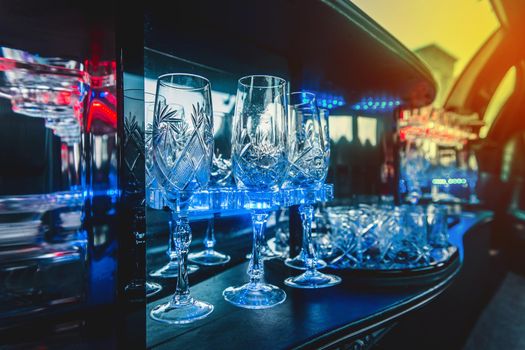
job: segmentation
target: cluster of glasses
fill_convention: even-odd
[[[58,58],[45,58],[32,55],[26,52],[0,46],[0,72],[4,72],[3,79],[0,79],[0,92],[10,97],[13,111],[27,116],[44,118],[46,121],[45,125],[50,129],[67,144],[80,143],[80,135],[82,115],[82,103],[90,83],[90,78],[85,69],[84,65],[80,62]]]
[[[153,319],[170,324],[185,324],[205,317],[213,311],[213,305],[195,299],[190,295],[188,281],[188,260],[206,265],[227,262],[229,257],[213,250],[214,244],[213,231],[209,229],[205,239],[205,251],[188,255],[191,238],[188,214],[193,193],[218,186],[234,185],[239,189],[245,190],[249,199],[245,207],[251,212],[253,227],[253,245],[248,270],[249,282],[241,286],[229,287],[223,291],[223,299],[237,306],[252,309],[270,308],[285,301],[286,293],[281,289],[264,281],[264,258],[262,251],[266,223],[270,214],[275,208],[269,198],[282,189],[295,187],[314,189],[323,186],[327,174],[329,162],[329,143],[327,114],[319,112],[314,94],[304,92],[288,93],[288,83],[283,79],[271,76],[257,75],[244,77],[239,80],[231,132],[231,164],[214,151],[214,124],[221,118],[212,112],[210,82],[203,77],[186,74],[166,74],[158,78],[150,133],[152,162],[147,166],[151,181],[161,189],[172,214],[169,245],[173,263],[177,268],[177,282],[175,294],[169,302],[156,307],[149,313]],[[318,273],[317,255],[311,237],[311,226],[313,214],[313,200],[303,200],[300,210],[303,221],[305,239],[304,250],[296,261],[305,272],[298,276],[286,279],[285,284],[299,288],[316,288],[330,286],[340,282],[340,277]],[[223,128],[227,124],[221,121]]]
[[[230,158],[223,155],[230,153],[230,149],[225,144],[225,136],[231,128],[230,121],[225,113],[213,113],[213,125],[214,147],[210,176],[206,190],[221,190],[234,185]],[[150,207],[159,209],[165,206],[164,199],[154,174],[155,170],[153,164],[153,144],[152,140],[155,99],[156,95],[139,90],[134,90],[143,95],[145,106],[145,124],[146,174],[147,202]],[[206,266],[224,265],[230,261],[230,256],[215,250],[215,216],[218,214],[214,212],[208,222],[203,241],[204,249],[200,251],[188,253],[188,260],[193,263],[187,265],[187,273],[191,274],[199,270],[199,265]],[[156,278],[178,278],[179,262],[172,229],[173,222],[169,221],[170,233],[168,239],[168,248],[166,252],[169,260],[165,265],[153,271],[149,275]],[[162,290],[162,285],[149,281],[146,284],[146,296],[153,296]],[[166,101],[163,95],[157,95],[157,105],[165,105]],[[198,201],[193,195],[193,202]],[[204,199],[209,202],[209,197]],[[226,142],[230,144],[230,139]]]
[[[403,111],[399,123],[399,133],[404,145],[401,149],[401,192],[406,194],[406,199],[415,205],[426,193],[434,201],[457,201],[463,198],[472,203],[478,202],[476,194],[476,186],[478,175],[478,169],[475,154],[465,146],[469,140],[477,139],[477,135],[468,130],[469,122],[478,123],[476,115],[469,118],[446,111],[429,107]]]
[[[330,207],[326,210],[330,225],[330,248],[323,257],[330,267],[338,269],[369,269],[380,270],[403,269],[432,265],[447,260],[455,249],[449,242],[446,207],[437,205],[421,206],[408,205],[394,206],[389,204],[369,205],[362,204],[355,206]]]
[[[406,194],[407,201],[413,204],[417,204],[421,198],[427,196],[435,202],[442,201],[467,201],[471,203],[479,202],[476,191],[476,186],[478,178],[478,165],[474,151],[465,149],[444,149],[431,151],[430,146],[433,141],[425,139],[406,143],[405,147],[401,151],[401,162],[400,167],[401,175],[400,192]]]

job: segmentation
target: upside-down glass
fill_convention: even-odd
[[[320,117],[314,94],[303,92],[290,93],[290,104],[288,113],[289,143],[289,159],[290,166],[285,186],[305,188],[316,188],[323,184],[327,175],[329,163],[329,146],[327,149],[325,140],[327,136],[321,125]],[[303,227],[303,246],[302,253],[304,257],[305,272],[299,276],[287,278],[285,284],[298,288],[320,288],[332,286],[342,282],[338,276],[320,273],[317,269],[318,261],[314,242],[312,238],[313,203],[306,203],[299,206],[299,210]]]
[[[157,83],[157,96],[164,96],[166,105],[159,104],[160,98],[157,98],[153,126],[153,164],[157,181],[169,204],[173,220],[171,227],[175,251],[179,262],[178,275],[175,294],[169,302],[157,306],[149,313],[153,319],[170,324],[186,324],[205,317],[213,311],[213,305],[195,299],[190,295],[187,268],[187,256],[191,241],[191,230],[188,218],[189,203],[193,192],[207,187],[211,171],[213,148],[213,125],[210,82],[203,77],[187,74],[167,74],[159,77]]]
[[[160,191],[154,172],[153,157],[153,145],[152,141],[154,112],[156,108],[163,108],[166,104],[166,99],[161,95],[157,95],[149,93],[145,93],[144,101],[145,103],[145,135],[146,181],[146,199],[148,206],[157,207],[155,200],[160,197],[154,193]],[[166,252],[169,260],[165,265],[149,273],[150,277],[165,278],[176,278],[178,275],[179,265],[174,244],[173,230],[171,229],[172,221],[169,222],[168,248]],[[187,267],[188,275],[195,272],[200,268],[192,264]]]
[[[273,285],[264,282],[264,264],[261,254],[261,247],[264,242],[264,231],[269,214],[274,209],[271,204],[265,202],[268,194],[279,189],[285,178],[287,167],[287,122],[286,117],[287,109],[287,85],[285,80],[276,77],[259,75],[243,77],[239,79],[233,125],[232,144],[232,155],[234,176],[238,187],[249,191],[250,202],[253,227],[253,241],[252,254],[248,269],[249,283],[239,287],[230,287],[224,290],[223,295],[228,302],[240,307],[255,309],[269,308],[285,301],[286,295],[284,291]]]
[[[231,152],[231,130],[230,119],[223,113],[213,113],[214,123],[214,142],[213,161],[209,186],[211,190],[232,186],[233,182],[231,162],[230,156]],[[208,220],[208,224],[203,241],[204,246],[204,250],[188,254],[189,261],[206,266],[212,266],[225,264],[230,261],[230,256],[217,251],[214,248],[216,243],[214,231],[215,213],[212,218]]]

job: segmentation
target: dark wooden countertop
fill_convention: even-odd
[[[442,278],[433,279],[429,284],[374,287],[356,283],[356,279],[341,273],[343,284],[332,288],[316,290],[294,290],[283,285],[282,281],[292,272],[284,267],[280,261],[270,261],[267,265],[267,280],[283,288],[289,294],[286,302],[274,308],[265,310],[248,310],[234,307],[222,299],[222,290],[231,285],[238,285],[246,281],[246,263],[240,264],[192,286],[193,295],[214,304],[215,310],[208,318],[184,327],[160,324],[146,317],[147,346],[156,349],[237,349],[330,348],[349,343],[357,339],[374,341],[376,335],[393,326],[404,316],[430,302],[450,285],[460,268],[460,262],[463,256],[463,240],[466,232],[470,240],[475,240],[478,233],[476,226],[491,218],[489,211],[462,214],[461,221],[450,229],[450,240],[459,247],[460,259],[443,271]],[[123,315],[112,306],[75,314],[49,317],[42,323],[36,323],[10,332],[9,336],[0,334],[0,347],[29,348],[45,347],[52,348],[90,349],[94,347],[111,349],[132,344],[131,348],[144,346],[139,343],[130,343],[130,335],[136,335],[139,340],[144,331],[142,320],[154,305],[165,302],[166,298],[150,302],[145,310],[139,305]],[[168,290],[170,285],[163,285]]]
[[[147,318],[147,346],[156,349],[172,349],[175,345],[178,350],[189,349],[222,349],[241,348],[252,349],[328,348],[363,337],[379,329],[387,328],[395,323],[399,318],[429,302],[446,289],[460,269],[462,259],[457,259],[443,270],[441,278],[433,280],[427,284],[420,284],[382,287],[357,284],[349,277],[342,274],[343,284],[334,287],[316,290],[297,290],[284,285],[283,280],[292,273],[296,273],[285,267],[281,261],[271,260],[266,263],[266,271],[267,281],[284,289],[288,296],[284,303],[274,308],[263,310],[250,310],[238,308],[223,300],[222,291],[229,286],[245,284],[247,263],[241,264],[193,286],[191,290],[195,297],[211,303],[215,306],[214,312],[207,318],[187,326],[165,325]],[[465,213],[459,223],[450,229],[451,240],[459,247],[460,256],[463,256],[462,236],[477,224],[491,217],[487,212]],[[165,302],[169,297],[148,304],[147,312],[157,304]]]

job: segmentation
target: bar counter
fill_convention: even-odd
[[[148,349],[194,349],[207,348],[220,349],[243,348],[251,349],[350,348],[367,349],[382,339],[381,344],[392,339],[394,349],[419,327],[427,343],[436,343],[445,338],[436,338],[436,323],[441,324],[443,316],[450,325],[447,338],[457,338],[457,342],[464,341],[471,315],[476,315],[487,296],[482,295],[495,288],[483,282],[488,271],[483,261],[487,244],[486,223],[492,219],[492,212],[464,212],[459,221],[449,229],[450,239],[460,250],[455,262],[442,267],[438,273],[422,280],[385,285],[367,285],[355,274],[333,271],[343,277],[342,285],[319,290],[296,290],[283,285],[284,278],[298,273],[285,268],[281,261],[270,261],[266,264],[267,280],[284,289],[288,297],[283,304],[267,310],[250,310],[237,308],[224,301],[221,294],[224,288],[246,282],[247,263],[241,263],[191,286],[192,295],[215,305],[215,310],[208,318],[186,326],[170,326],[153,321],[144,315],[154,306],[165,301],[169,296],[148,303],[146,311],[140,304],[125,317],[114,307],[95,308],[38,318],[10,330],[0,331],[0,346],[20,348],[64,348],[79,349],[124,347],[139,348],[145,332]],[[164,285],[167,293],[171,294],[174,286]],[[482,286],[473,290],[471,286]],[[442,298],[448,300],[444,306]],[[143,322],[146,318],[146,332]]]
[[[457,223],[449,229],[451,242],[458,247],[459,255],[440,268],[438,274],[407,282],[384,285],[377,283],[363,283],[362,279],[353,279],[350,272],[330,271],[343,277],[343,283],[332,288],[313,290],[298,290],[284,286],[283,279],[297,273],[285,267],[282,261],[272,260],[266,262],[266,280],[284,289],[288,297],[282,305],[267,310],[250,310],[234,307],[222,299],[222,291],[229,286],[245,284],[247,263],[236,266],[211,278],[192,286],[192,293],[196,298],[210,302],[215,306],[214,312],[206,319],[184,327],[161,324],[147,318],[147,347],[155,349],[169,349],[175,346],[179,349],[211,348],[216,349],[236,348],[261,349],[337,348],[357,345],[368,347],[376,342],[405,315],[431,302],[453,282],[461,267],[464,254],[463,239],[467,233],[475,233],[475,226],[490,220],[491,212],[465,212]],[[160,303],[166,303],[167,297],[148,304],[147,311]]]

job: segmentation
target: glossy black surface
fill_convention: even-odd
[[[321,344],[344,335],[352,334],[357,335],[365,333],[367,327],[376,328],[391,321],[409,310],[429,301],[443,290],[459,269],[459,264],[446,276],[430,286],[385,288],[359,287],[349,278],[345,279],[342,284],[335,287],[316,290],[298,290],[284,286],[282,281],[293,272],[283,267],[282,261],[268,261],[266,265],[267,281],[284,289],[288,296],[284,304],[268,310],[247,310],[234,307],[222,299],[222,290],[231,285],[239,285],[245,282],[246,263],[238,266],[198,284],[192,288],[192,293],[196,298],[210,302],[215,305],[215,310],[208,318],[188,327],[167,326],[148,319],[147,326],[148,337],[147,346],[163,349],[167,349],[176,345],[177,349],[226,348],[233,345],[237,348],[264,349],[280,349],[305,345],[309,342]],[[148,312],[157,302],[147,308]]]
[[[214,348],[218,349],[229,348],[274,349],[302,347],[322,347],[364,336],[376,329],[387,327],[398,321],[400,317],[426,304],[446,289],[459,271],[464,254],[463,240],[466,233],[471,232],[470,237],[475,236],[475,227],[491,218],[491,212],[465,212],[461,217],[461,221],[450,229],[451,240],[458,248],[459,255],[444,268],[439,276],[430,274],[420,279],[420,284],[408,284],[401,280],[388,286],[359,283],[350,276],[344,276],[342,285],[331,288],[316,290],[295,290],[284,285],[283,280],[291,274],[298,273],[285,268],[282,262],[277,260],[268,261],[266,265],[267,280],[284,289],[288,295],[286,302],[272,309],[262,310],[248,310],[236,308],[224,301],[221,294],[223,289],[231,285],[240,285],[246,281],[246,263],[237,266],[193,286],[192,295],[215,305],[215,311],[206,319],[185,327],[167,326],[147,319],[147,346],[157,349],[169,349],[176,345],[178,349]],[[156,305],[167,300],[165,298],[148,304],[147,312]]]
[[[450,289],[446,279],[426,286],[378,288],[358,286],[349,278],[340,286],[332,289],[305,291],[294,291],[285,286],[289,299],[282,305],[273,309],[256,311],[235,308],[222,300],[222,288],[234,283],[245,281],[245,263],[233,268],[215,277],[193,286],[192,293],[215,304],[216,309],[209,318],[189,326],[182,327],[168,326],[148,321],[148,346],[155,348],[197,349],[202,348],[229,349],[233,348],[274,349],[305,346],[313,348],[333,343],[345,337],[344,344],[356,337],[374,343],[379,340],[372,333],[376,329],[392,329],[387,335],[399,328],[407,331],[395,347],[386,345],[383,349],[396,349],[407,340],[414,328],[413,324],[404,328],[405,319],[398,316],[426,313],[416,324],[423,327],[440,312],[443,296],[450,294],[448,290],[462,290],[460,299],[456,294],[451,296],[453,309],[441,316],[451,320],[468,316],[474,306],[466,295],[473,295],[472,287],[483,280],[485,266],[480,270],[477,259],[471,259],[471,269],[467,271],[461,267],[459,280],[453,279]],[[144,330],[141,325],[146,310],[139,307],[125,317],[114,307],[91,308],[86,312],[51,316],[27,326],[0,333],[0,343],[7,348],[53,348],[89,349],[94,348],[111,349],[123,346],[129,333],[143,334]],[[458,246],[461,256],[485,256],[486,252],[478,243],[486,238],[482,230],[491,216],[490,212],[465,213],[460,223],[450,229],[451,241]],[[289,273],[279,264],[269,263],[268,268],[269,281],[283,286],[282,279]],[[424,344],[432,342],[438,330],[435,326],[425,332],[428,339]],[[429,305],[416,312],[412,311],[432,300],[445,288],[445,293]],[[468,314],[455,312],[468,302]],[[148,309],[163,300],[156,300],[148,305]],[[420,339],[410,349],[419,349]],[[122,333],[122,327],[129,332]],[[454,329],[457,338],[459,330]],[[173,288],[165,284],[166,289]],[[438,344],[447,344],[444,340]]]
[[[203,348],[208,347],[221,349],[231,346],[256,349],[283,348],[318,345],[336,341],[347,336],[351,338],[366,334],[370,330],[388,325],[403,314],[428,302],[441,292],[448,284],[459,268],[459,263],[445,276],[434,284],[424,287],[397,287],[386,289],[356,286],[349,278],[340,286],[334,288],[315,290],[295,290],[284,286],[282,281],[288,274],[287,270],[282,268],[281,262],[273,262],[267,263],[268,281],[286,289],[288,300],[281,306],[268,310],[246,310],[233,307],[222,300],[221,291],[231,284],[236,285],[243,283],[246,263],[195,286],[192,291],[195,296],[211,302],[215,305],[215,311],[209,318],[189,327],[180,328],[162,325],[148,320],[148,346],[163,349],[176,345],[180,349]],[[200,338],[199,334],[207,334]]]

